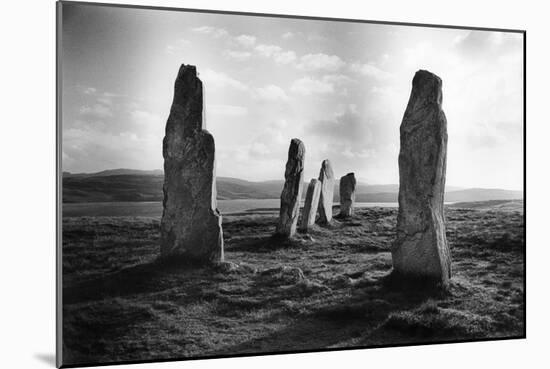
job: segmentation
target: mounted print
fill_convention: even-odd
[[[58,2],[58,332],[58,366],[81,366],[488,340],[525,337],[525,307],[524,120],[525,31],[182,9]]]

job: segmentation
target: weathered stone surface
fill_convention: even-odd
[[[165,176],[163,190],[164,194],[161,227],[161,257],[180,258],[183,262],[198,263],[217,262],[223,260],[223,250],[222,219],[216,205],[215,147],[213,136],[204,129],[203,100],[203,84],[197,76],[195,65],[181,65],[175,84],[174,97],[167,123],[163,145],[164,169]]]
[[[319,179],[321,183],[321,187],[318,211],[319,209],[319,223],[323,224],[330,223],[332,219],[332,212],[334,189],[334,175],[332,167],[329,160],[327,159],[322,162],[322,165],[320,170]]]
[[[399,209],[397,223],[397,239],[391,247],[394,271],[401,276],[430,279],[437,283],[446,284],[451,276],[451,257],[446,238],[444,212],[443,208],[446,170],[447,140],[447,124],[445,115],[442,109],[442,80],[428,71],[420,70],[415,74],[412,85],[412,90],[400,129],[399,173],[400,177],[399,200]]]
[[[304,206],[302,212],[302,216],[300,226],[300,230],[307,231],[309,227],[315,223],[316,214],[317,212],[320,194],[321,182],[317,179],[311,179],[311,180],[308,186]]]
[[[297,225],[302,191],[302,185],[304,173],[305,145],[298,139],[294,137],[291,141],[288,153],[288,159],[286,164],[285,177],[285,183],[280,197],[281,201],[280,210],[279,222],[276,229],[276,234],[285,237],[291,237],[295,234]]]
[[[349,217],[353,215],[354,206],[355,200],[355,195],[356,181],[354,173],[349,173],[346,175],[341,177],[339,186],[340,204],[340,217]]]

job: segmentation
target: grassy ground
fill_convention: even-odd
[[[281,243],[271,238],[277,218],[274,212],[262,210],[223,217],[226,258],[230,263],[208,268],[186,268],[158,263],[159,218],[103,217],[66,218],[63,222],[63,314],[64,360],[66,364],[157,359],[359,346],[363,346],[520,336],[524,334],[524,232],[523,213],[515,211],[494,211],[454,208],[447,208],[447,231],[453,257],[453,278],[448,292],[435,293],[415,288],[398,288],[390,283],[391,259],[389,248],[394,236],[397,209],[383,208],[360,209],[351,220],[337,221],[328,228],[315,227],[308,235],[300,235],[292,242]]]

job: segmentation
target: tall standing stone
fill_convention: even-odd
[[[349,217],[353,215],[354,205],[355,201],[355,197],[356,181],[354,173],[349,173],[341,177],[339,186],[340,204],[340,217]]]
[[[451,276],[451,257],[446,238],[444,211],[444,196],[446,169],[447,139],[447,124],[445,115],[442,109],[442,82],[439,77],[425,70],[420,70],[415,74],[412,85],[412,90],[400,129],[399,172],[400,176],[399,199],[399,209],[397,221],[397,238],[392,247],[392,255],[394,271],[403,276],[418,277],[432,280],[438,284],[446,284]]]
[[[181,64],[175,84],[174,96],[166,127],[163,143],[164,171],[165,175],[163,190],[163,213],[161,223],[161,257],[180,258],[184,261],[201,264],[223,260],[223,251],[222,218],[217,208],[216,197],[215,146],[213,136],[205,130],[203,108],[203,86],[197,75],[195,66]]]
[[[311,180],[308,186],[306,195],[305,202],[302,212],[302,216],[300,226],[300,230],[307,231],[309,227],[315,223],[315,219],[318,207],[320,192],[321,182],[317,179],[311,179]]]
[[[296,231],[301,198],[304,166],[305,148],[303,142],[294,137],[291,141],[288,153],[288,159],[286,165],[284,186],[280,197],[281,201],[280,210],[279,222],[276,229],[276,234],[285,237],[292,237]]]
[[[321,189],[320,193],[319,206],[318,208],[320,217],[319,218],[319,223],[324,224],[330,223],[332,219],[332,211],[334,191],[334,175],[332,167],[329,160],[325,159],[322,163],[319,176],[319,180],[321,183]]]

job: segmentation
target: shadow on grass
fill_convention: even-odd
[[[216,283],[212,275],[216,273],[215,266],[208,266],[202,267],[188,263],[183,263],[179,260],[167,260],[157,259],[152,262],[141,264],[123,269],[119,271],[63,288],[63,302],[64,306],[77,303],[94,301],[110,297],[122,297],[135,294],[146,293],[154,293],[174,287],[181,283],[181,279],[200,279],[203,281],[210,281]]]
[[[297,234],[295,237],[287,238],[277,235],[257,236],[253,236],[241,238],[234,244],[229,243],[226,247],[226,251],[233,251],[257,253],[268,253],[275,250],[286,249],[295,249],[300,248],[306,245],[308,241],[308,236],[306,235]]]
[[[391,320],[393,314],[413,309],[427,310],[433,303],[433,299],[445,296],[448,292],[421,284],[400,285],[390,273],[375,279],[371,278],[358,282],[351,290],[351,296],[344,299],[327,299],[327,303],[320,302],[314,306],[310,306],[306,313],[296,312],[290,324],[273,332],[208,353],[208,355],[219,355],[241,353],[269,353],[289,351],[311,350],[335,347],[350,347],[360,345],[366,346],[380,344],[385,342],[371,342],[368,337],[377,331],[380,326]],[[304,298],[304,295],[286,296],[282,289],[278,289],[277,296],[272,296],[272,303],[289,298]],[[409,327],[395,327],[395,336],[409,335]],[[432,330],[430,335],[426,334],[427,339],[438,339],[436,330]],[[387,342],[391,343],[392,339],[386,336]],[[290,289],[286,291],[297,291]]]

